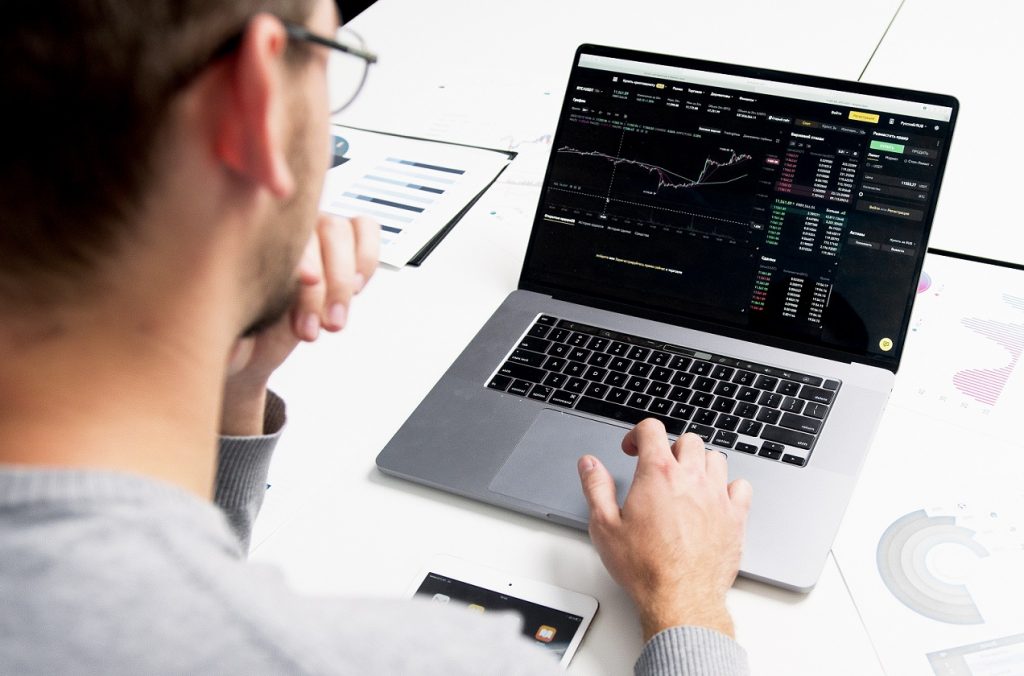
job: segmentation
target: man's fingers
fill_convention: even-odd
[[[355,293],[359,293],[377,269],[379,258],[380,236],[380,225],[373,219],[362,216],[357,216],[352,220],[355,242],[356,276]]]
[[[643,420],[626,433],[621,443],[622,450],[628,455],[637,456],[641,454],[642,450],[652,450],[657,446],[663,443],[664,447],[668,448],[667,433],[663,424],[659,420],[652,418]]]
[[[589,507],[591,524],[614,525],[618,524],[621,517],[616,497],[616,490],[613,477],[598,459],[590,455],[585,455],[578,462],[578,470],[583,491]]]
[[[728,475],[728,464],[726,456],[722,453],[716,450],[705,451],[704,455],[706,474],[717,485],[723,486],[727,483]]]
[[[296,302],[292,312],[292,324],[295,335],[301,340],[310,341],[316,340],[321,326],[321,311],[326,291],[326,286],[321,266],[322,255],[318,236],[314,235],[308,243],[299,267],[300,286]]]
[[[728,491],[731,502],[746,515],[749,511],[751,505],[753,490],[751,484],[744,479],[736,479],[728,485]]]
[[[353,223],[345,218],[321,215],[318,221],[317,230],[320,242],[326,288],[322,316],[325,327],[334,332],[343,328],[347,320],[349,302],[356,291],[356,240]]]
[[[673,454],[681,464],[696,467],[705,465],[706,461],[706,452],[703,441],[698,435],[691,433],[685,433],[678,438],[672,448]]]

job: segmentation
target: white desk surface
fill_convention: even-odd
[[[899,6],[898,0],[869,0],[859,3],[823,3],[819,1],[692,3],[642,0],[626,3],[568,0],[504,2],[381,0],[352,24],[382,57],[357,105],[343,118],[346,123],[524,150],[503,183],[494,187],[419,268],[381,271],[355,303],[349,328],[298,350],[271,383],[289,404],[289,426],[275,457],[266,505],[255,530],[253,560],[278,565],[295,588],[308,593],[399,596],[433,553],[445,553],[595,595],[602,609],[568,671],[579,674],[628,674],[641,646],[638,623],[628,599],[607,576],[585,534],[380,475],[373,464],[376,455],[495,308],[516,285],[546,157],[543,135],[553,131],[572,53],[579,42],[589,41],[856,79]],[[882,674],[881,667],[834,561],[830,557],[817,588],[807,596],[739,580],[728,600],[755,674]],[[897,46],[887,51],[891,77],[909,86],[921,72],[934,79],[919,84],[945,90],[941,71],[930,72],[928,58],[898,77]],[[955,200],[954,175],[966,184],[966,168],[955,173],[951,162],[943,209]],[[955,18],[941,29],[929,23],[931,32],[949,36],[957,27]],[[912,26],[889,35],[916,44]],[[900,21],[909,22],[915,0],[908,0]]]

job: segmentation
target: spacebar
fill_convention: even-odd
[[[654,418],[663,422],[668,433],[677,435],[682,433],[686,422],[667,417],[589,397],[584,396],[580,398],[575,408],[577,410],[613,419],[631,424],[635,424],[646,418]]]

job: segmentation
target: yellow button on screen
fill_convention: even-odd
[[[881,350],[886,352],[890,351],[893,347],[893,341],[889,338],[883,338],[879,343]]]
[[[880,118],[878,114],[875,114],[857,111],[850,111],[849,115],[849,119],[858,121],[874,123],[878,123]]]

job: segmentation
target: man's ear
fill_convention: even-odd
[[[234,173],[264,187],[278,198],[288,198],[295,189],[295,179],[287,162],[288,122],[284,56],[288,40],[285,29],[279,20],[268,14],[258,14],[249,20],[234,59],[228,62],[225,80],[228,89],[223,94],[223,106],[216,131],[215,151],[219,160]]]

